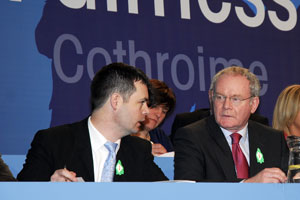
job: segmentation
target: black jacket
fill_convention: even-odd
[[[69,170],[76,172],[77,177],[81,177],[86,181],[94,181],[94,174],[92,153],[90,139],[88,129],[88,124],[87,119],[76,123],[59,126],[40,131],[35,135],[22,170],[16,178],[20,181],[49,181],[51,176],[57,169],[61,169],[65,166]],[[114,175],[114,181],[156,181],[167,180],[160,168],[153,162],[153,157],[151,153],[151,145],[148,141],[132,136],[127,136],[123,138],[122,137],[119,152],[118,150],[116,161],[120,160],[124,168],[124,175]]]

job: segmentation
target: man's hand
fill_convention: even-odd
[[[252,177],[248,179],[244,180],[244,183],[283,183],[287,181],[287,178],[284,172],[278,168],[265,168],[265,169],[261,171],[253,177]]]
[[[76,173],[68,170],[66,169],[59,169],[58,171],[57,169],[51,177],[51,182],[77,182]]]
[[[158,143],[156,144],[152,144],[152,154],[156,156],[156,155],[160,155],[166,153],[167,153],[167,151],[164,147],[164,146]]]

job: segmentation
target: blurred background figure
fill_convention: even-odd
[[[165,118],[171,114],[174,109],[176,102],[176,98],[171,88],[170,88],[162,81],[154,79],[151,79],[150,82],[152,86],[153,100],[149,108],[149,113],[146,118],[141,129],[137,134],[131,134],[147,140],[152,143],[152,155],[160,155],[169,152],[173,151],[173,147],[171,142],[169,138],[162,129],[157,126],[161,125]]]
[[[292,135],[296,136],[300,136],[300,85],[293,85],[286,87],[280,94],[277,100],[274,111],[273,116],[273,128],[280,130],[284,132],[285,137]]]
[[[15,179],[12,174],[10,170],[9,169],[9,168],[4,162],[1,157],[1,153],[0,156],[0,181],[15,181]]]

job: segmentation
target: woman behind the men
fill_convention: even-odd
[[[273,116],[273,128],[280,130],[284,132],[285,137],[292,135],[296,136],[300,136],[300,85],[293,85],[286,87],[280,94],[277,100],[274,111]]]
[[[149,141],[152,143],[152,155],[159,155],[168,152],[173,151],[173,147],[168,137],[163,130],[158,127],[164,120],[173,110],[175,106],[176,100],[175,96],[172,90],[162,81],[154,79],[151,79],[150,82],[152,86],[153,100],[149,108],[149,113],[146,118],[139,132],[132,135],[140,137]]]

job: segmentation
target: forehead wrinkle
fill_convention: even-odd
[[[233,96],[243,96],[245,95],[241,93],[248,93],[250,95],[251,95],[250,88],[250,84],[249,80],[242,76],[236,75],[222,75],[216,83],[216,93],[226,96],[232,97]],[[226,87],[224,84],[224,83],[226,83]],[[223,84],[220,84],[221,81]],[[222,90],[222,92],[219,91]],[[245,94],[246,97],[247,94]],[[249,84],[244,84],[247,83]],[[249,92],[244,92],[247,91]]]

